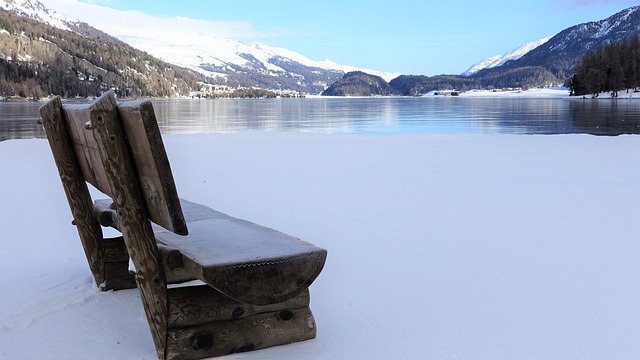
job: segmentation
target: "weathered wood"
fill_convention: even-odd
[[[327,254],[326,250],[280,232],[244,220],[238,219],[212,209],[204,205],[181,199],[182,208],[191,233],[186,236],[180,236],[158,228],[155,234],[157,241],[167,249],[162,251],[164,267],[168,282],[179,282],[196,278],[215,288],[226,295],[241,302],[262,305],[282,302],[294,297],[301,291],[305,290],[316,278],[323,268]],[[105,214],[113,213],[108,200],[98,200],[95,205],[103,218],[109,219],[113,217]],[[168,267],[169,254],[164,251],[170,251],[172,259],[182,254],[180,269]]]
[[[218,321],[194,327],[169,329],[167,353],[167,359],[195,359],[248,351],[312,339],[316,337],[316,328],[312,313],[308,307],[302,309],[279,311],[258,314],[244,318],[230,321]]]
[[[115,209],[111,209],[112,200],[101,199],[94,202],[94,208],[95,216],[98,220],[100,224],[105,227],[111,227],[119,230],[119,225],[117,215]]]
[[[94,217],[92,211],[93,203],[86,182],[80,170],[80,166],[68,130],[68,125],[62,112],[62,103],[60,97],[55,97],[40,108],[40,114],[61,180],[85,253],[87,260],[95,281],[98,286],[104,282],[105,278],[104,267],[102,259],[102,229]]]
[[[92,104],[90,115],[93,132],[96,141],[99,145],[103,165],[105,170],[116,208],[121,230],[131,259],[136,269],[135,277],[138,286],[159,358],[164,358],[166,349],[167,320],[168,314],[165,279],[159,261],[158,251],[153,233],[142,198],[122,129],[117,114],[115,97],[113,93],[109,92]]]
[[[149,216],[153,222],[177,234],[184,235],[188,233],[186,223],[181,208],[173,177],[151,102],[147,101],[133,101],[129,102],[119,102],[118,109],[124,132],[126,133],[131,156]]]
[[[100,287],[102,291],[117,290],[137,288],[134,274],[129,271],[129,261],[122,262],[110,262],[104,264],[105,270],[105,279]]]
[[[265,227],[221,213],[202,205],[183,200],[182,201],[191,234],[184,236],[179,236],[167,231],[156,231],[156,239],[162,244],[180,251],[183,256],[184,267],[187,271],[224,294],[241,302],[261,305],[281,302],[296,296],[313,282],[323,268],[327,254],[326,250],[299,239]],[[190,221],[191,214],[197,221]]]
[[[137,283],[159,359],[194,359],[256,349],[310,339],[316,336],[315,322],[310,310],[308,287],[323,268],[326,258],[326,250],[280,232],[223,214],[205,206],[178,198],[168,161],[150,102],[130,102],[117,106],[113,92],[109,92],[91,104],[61,106],[59,98],[42,107],[42,111],[51,145],[89,262],[99,269],[93,274],[103,290],[128,288]],[[112,198],[91,203],[85,180]],[[121,237],[103,239],[100,225],[114,227],[122,233]],[[187,281],[197,278],[210,285],[182,284],[178,287],[167,288],[167,283]],[[129,271],[129,256],[136,269],[135,274]],[[80,206],[76,204],[78,192],[82,193]],[[188,221],[189,236],[175,235],[187,232]],[[162,226],[151,225],[150,220]],[[85,223],[92,225],[87,231]]]
[[[90,117],[90,110],[86,104],[69,104],[64,107],[64,113],[68,123],[69,129],[78,163],[79,163],[84,179],[106,195],[112,196],[105,171],[102,162],[98,145],[91,132],[86,130],[86,125]]]
[[[153,222],[175,233],[184,235],[188,233],[186,224],[180,208],[180,204],[168,159],[162,141],[151,103],[147,101],[137,101],[135,102],[123,102],[117,106],[117,110],[133,163],[133,170],[139,183],[148,215]],[[88,122],[90,109],[84,104],[73,104],[64,107],[65,114],[69,121],[69,131],[73,140],[73,144],[84,178],[99,190],[108,196],[113,197],[100,155],[99,145],[86,128],[94,125]]]
[[[169,327],[183,327],[203,324],[216,321],[235,320],[260,313],[283,311],[304,308],[309,306],[310,299],[308,290],[304,291],[297,296],[284,302],[260,306],[251,304],[242,303],[232,299],[206,285],[188,287],[172,288],[168,290],[169,308]]]
[[[110,238],[105,238],[103,241],[103,254],[104,262],[108,263],[115,262],[129,262],[129,257],[125,242],[123,236],[118,237]]]
[[[161,262],[167,283],[172,284],[196,280],[196,277],[185,269],[183,263],[182,255],[179,250],[170,248],[163,245],[158,245]]]

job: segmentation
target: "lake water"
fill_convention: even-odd
[[[275,99],[253,100],[228,99],[220,100],[158,100],[153,102],[162,133],[223,133],[247,130],[331,133],[388,134],[411,133],[415,134],[456,133],[556,134],[583,133],[601,135],[640,134],[640,100],[592,100],[553,98],[455,97],[386,98],[329,98],[312,97],[303,99]],[[5,102],[0,104],[0,140],[23,138],[45,137],[43,129],[37,124],[39,103],[19,103]]]

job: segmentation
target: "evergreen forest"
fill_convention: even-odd
[[[593,97],[597,97],[599,93],[608,92],[614,97],[618,97],[618,91],[632,89],[638,91],[640,87],[640,38],[637,33],[629,40],[625,40],[619,43],[605,45],[586,53],[578,65],[570,83],[571,94],[577,96],[591,95]]]

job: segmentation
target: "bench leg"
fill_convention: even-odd
[[[99,286],[102,291],[129,289],[136,287],[135,276],[129,270],[129,258],[123,238],[121,236],[113,238],[107,238],[103,239],[103,248],[102,258],[104,269],[104,277],[103,281]]]

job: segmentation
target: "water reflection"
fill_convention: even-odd
[[[0,102],[0,141],[12,139],[44,138],[45,134],[43,128],[36,123],[39,118],[38,110],[41,104],[33,102]]]
[[[579,101],[570,101],[570,108],[571,120],[577,131],[597,135],[640,134],[640,107],[637,101],[629,100],[607,101]]]
[[[362,127],[372,123],[390,126],[399,121],[399,114],[389,99],[348,99],[322,98],[306,99],[266,99],[240,100],[230,99],[210,101],[156,101],[154,105],[162,133],[214,133],[235,132],[243,130],[321,132],[331,133],[358,132]]]
[[[381,134],[408,133],[416,134],[459,133],[557,134],[582,133],[601,135],[640,134],[640,100],[595,100],[544,98],[533,99],[511,98],[431,97],[411,98],[321,98],[300,99],[218,100],[153,100],[154,106],[162,133],[226,133],[246,130]],[[0,103],[0,140],[20,138],[45,137],[42,126],[36,124],[39,103]]]

